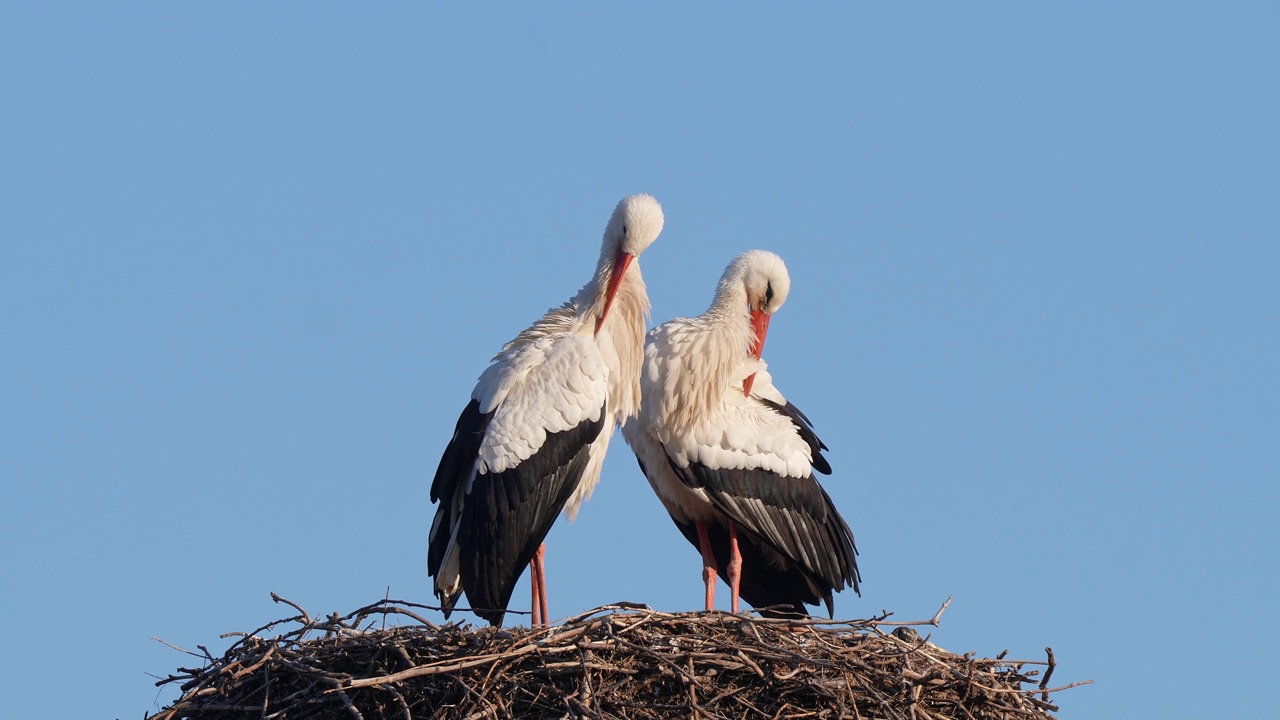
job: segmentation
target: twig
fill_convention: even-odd
[[[471,660],[438,665],[419,666],[393,674],[378,677],[353,680],[346,684],[346,688],[357,688],[385,684],[391,684],[417,677],[454,672],[464,669],[520,656],[536,650],[536,646],[527,646],[519,650],[511,653],[480,656]]]
[[[310,626],[314,623],[313,622],[310,616],[300,605],[282,597],[273,591],[269,594],[272,600],[277,603],[284,603],[292,607],[298,611],[303,618],[305,625]]]
[[[341,687],[338,687],[334,689],[349,712],[358,720],[364,720],[362,713],[358,710],[347,694],[343,691]]]
[[[877,622],[874,624],[885,626],[915,626],[928,625],[939,628],[942,615],[952,602],[952,596],[949,596],[931,619],[923,621],[917,621]]]
[[[151,636],[151,640],[158,642],[165,645],[170,648],[186,654],[205,659],[204,655],[187,650],[155,636]]]
[[[1041,700],[1048,702],[1049,697],[1049,692],[1045,690],[1047,687],[1051,676],[1056,668],[1056,660],[1053,651],[1051,647],[1046,647],[1045,650],[1048,658],[1047,663],[1048,666],[1039,686],[1042,692]]]

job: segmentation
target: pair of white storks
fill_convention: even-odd
[[[571,520],[597,483],[611,435],[618,424],[653,488],[684,536],[702,553],[707,610],[712,609],[717,574],[729,584],[735,613],[740,596],[756,607],[773,607],[779,615],[806,615],[806,605],[824,604],[832,611],[832,593],[859,583],[853,534],[812,472],[831,473],[809,420],[775,388],[761,355],[770,319],[787,299],[790,283],[785,263],[774,253],[752,249],[733,260],[720,279],[711,308],[698,317],[673,319],[644,335],[649,304],[637,257],[659,236],[665,219],[656,199],[641,193],[621,200],[608,223],[594,276],[576,295],[509,341],[480,377],[442,457],[431,488],[431,501],[438,504],[430,532],[428,569],[447,616],[464,591],[474,613],[500,626],[516,582],[527,564],[531,569],[534,626],[549,622],[543,559],[545,537],[562,510]]]

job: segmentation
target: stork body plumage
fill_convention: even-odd
[[[431,487],[431,501],[438,504],[430,532],[428,570],[447,617],[463,592],[476,613],[495,625],[501,625],[514,587],[525,566],[531,564],[535,623],[546,622],[546,581],[542,563],[543,541],[561,511],[572,519],[599,480],[602,465],[615,425],[637,414],[640,401],[639,377],[643,360],[643,341],[649,303],[636,257],[659,235],[663,224],[661,206],[649,195],[637,195],[622,199],[607,225],[595,274],[571,300],[550,311],[504,346],[480,377],[443,454]]]
[[[784,303],[791,284],[785,265],[775,254],[756,250],[739,255],[725,270],[710,309],[699,317],[674,319],[652,330],[646,342],[640,416],[622,429],[653,489],[682,533],[703,555],[707,610],[713,609],[715,576],[720,575],[730,585],[734,612],[740,596],[756,607],[784,606],[782,613],[807,614],[805,606],[823,603],[832,611],[832,593],[850,585],[857,593],[859,579],[853,535],[813,472],[831,473],[821,451],[826,449],[807,418],[776,389],[761,355],[770,317]]]

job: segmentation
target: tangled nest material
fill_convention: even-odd
[[[219,659],[203,648],[204,667],[181,669],[156,684],[181,683],[182,697],[152,720],[276,718],[428,718],[468,720],[516,718],[786,718],[999,719],[1053,718],[1049,694],[1084,683],[1048,688],[1055,662],[1051,650],[1046,661],[983,659],[952,654],[926,641],[908,625],[936,625],[947,604],[930,621],[888,623],[888,614],[861,621],[777,620],[715,612],[666,613],[627,603],[598,608],[548,628],[475,628],[459,624],[434,625],[414,611],[428,606],[386,599],[346,615],[315,620],[298,605],[271,594],[300,613],[241,636]],[[417,624],[387,625],[389,615],[411,618]],[[275,637],[262,634],[291,623],[297,627]]]

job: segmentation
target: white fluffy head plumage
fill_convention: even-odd
[[[660,234],[664,225],[664,215],[660,204],[653,196],[641,193],[623,198],[616,207],[605,230],[604,239],[604,251],[611,254],[618,251],[638,257]]]
[[[767,315],[776,312],[786,301],[790,287],[790,279],[786,265],[778,255],[769,251],[754,249],[740,254],[729,264],[720,279],[712,307],[728,311],[730,305],[739,305],[734,310],[744,312],[747,308],[763,310]],[[744,296],[747,307],[740,307]]]

